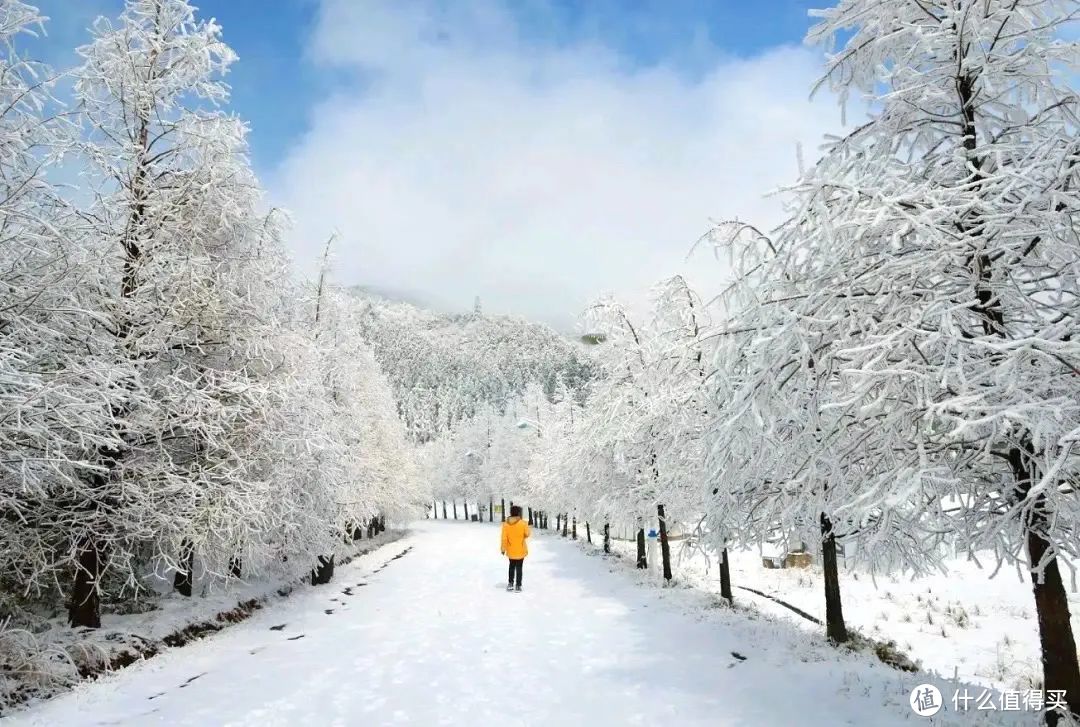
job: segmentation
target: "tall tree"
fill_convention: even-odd
[[[844,38],[823,82],[844,97],[855,91],[870,99],[868,121],[828,147],[822,160],[804,175],[794,192],[791,218],[776,239],[795,295],[771,300],[799,325],[791,343],[800,350],[805,402],[818,396],[817,414],[800,435],[809,447],[840,451],[843,470],[832,481],[861,478],[859,507],[881,533],[892,503],[919,504],[926,519],[947,516],[970,548],[993,546],[1004,559],[1025,562],[1032,577],[1047,689],[1066,690],[1070,711],[1080,715],[1080,670],[1057,558],[1077,555],[1075,486],[1080,475],[1075,439],[1080,412],[1080,348],[1075,332],[1080,308],[1074,216],[1077,209],[1078,101],[1066,75],[1077,68],[1078,44],[1065,26],[1076,19],[1075,4],[1061,0],[947,0],[883,3],[872,0],[845,0],[826,12],[810,39],[826,42]],[[912,551],[913,536],[894,533],[890,541]],[[958,503],[944,512],[944,499]]]
[[[89,626],[98,620],[92,603],[107,566],[134,584],[139,551],[145,549],[179,572],[177,586],[189,591],[193,554],[223,553],[235,546],[235,527],[245,528],[262,492],[246,451],[267,404],[259,378],[268,357],[265,332],[274,326],[252,291],[266,283],[257,274],[265,221],[256,212],[259,191],[245,158],[244,126],[217,108],[229,96],[221,78],[235,58],[214,22],[198,22],[187,0],[129,0],[116,25],[100,18],[94,26],[92,42],[78,50],[84,62],[73,76],[86,134],[79,147],[92,197],[80,234],[99,262],[95,276],[79,292],[85,310],[95,311],[96,334],[87,342],[88,356],[104,369],[122,372],[127,381],[109,401],[120,446],[96,449],[89,456],[99,471],[85,480],[73,526],[81,561],[73,592],[72,623]]]
[[[44,21],[35,9],[19,1],[0,2],[0,381],[0,590],[21,596],[52,593],[56,581],[70,571],[78,557],[71,522],[83,482],[103,474],[98,462],[86,455],[86,448],[106,450],[120,446],[106,401],[122,388],[123,373],[97,366],[85,356],[85,343],[93,334],[94,323],[84,315],[74,293],[85,280],[87,259],[74,235],[71,211],[48,182],[47,170],[69,148],[74,138],[71,127],[53,114],[57,108],[49,95],[54,79],[49,69],[23,57],[18,48],[18,37]]]

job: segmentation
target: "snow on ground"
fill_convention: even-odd
[[[160,651],[172,640],[189,641],[188,628],[203,633],[227,627],[234,621],[243,619],[250,612],[288,596],[297,588],[308,588],[307,580],[265,578],[256,580],[234,579],[227,582],[204,575],[195,581],[195,597],[185,597],[171,590],[171,580],[148,579],[146,585],[160,591],[143,603],[146,611],[123,614],[103,612],[101,629],[71,628],[66,624],[66,615],[59,613],[32,634],[21,630],[0,631],[0,650],[22,648],[19,653],[25,660],[17,671],[7,674],[0,670],[0,707],[4,706],[3,689],[24,690],[27,695],[48,696],[65,690],[80,681],[80,672],[96,673],[105,669],[105,665],[119,661],[127,663],[145,654]],[[336,556],[339,563],[393,542],[405,534],[399,530],[391,530],[369,539],[339,544]]]
[[[715,600],[692,589],[655,589],[634,582],[624,562],[585,555],[577,544],[544,534],[533,539],[522,595],[504,592],[505,562],[498,554],[498,529],[490,524],[421,522],[412,535],[339,569],[333,584],[301,592],[216,635],[169,652],[9,718],[9,725],[280,725],[431,724],[474,725],[537,724],[822,725],[912,725],[924,722],[908,708],[909,692],[927,676],[894,671],[868,656],[837,651],[820,638],[784,621],[708,605]],[[1035,724],[1034,714],[941,714],[934,718],[934,725]]]
[[[923,668],[951,680],[956,674],[961,680],[1002,690],[1026,690],[1042,683],[1037,624],[1030,581],[1018,577],[1016,571],[1004,568],[991,580],[994,563],[991,556],[984,554],[983,568],[960,557],[944,561],[949,573],[914,579],[909,576],[875,576],[856,570],[842,570],[840,581],[846,622],[870,638],[895,641],[897,648],[922,664]],[[773,595],[823,620],[825,610],[821,568],[765,569],[758,552],[734,551],[729,556],[733,586],[746,586]],[[713,593],[719,593],[719,573],[714,561],[710,566],[700,554],[683,553],[673,541],[676,580]],[[813,633],[823,628],[764,598],[736,588],[734,595],[737,601]],[[1080,631],[1080,594],[1069,593],[1074,630]],[[615,552],[633,558],[635,543],[621,540],[614,542]]]
[[[102,617],[102,628],[96,632],[85,630],[81,632],[102,634],[113,632],[136,634],[153,641],[160,639],[181,629],[186,625],[212,619],[216,614],[234,607],[240,602],[252,600],[262,602],[280,595],[288,596],[297,586],[298,581],[282,582],[233,580],[226,585],[204,577],[194,582],[195,597],[185,597],[172,590],[170,580],[164,583],[165,592],[157,598],[154,609],[145,612],[119,615],[106,613]],[[335,556],[338,562],[368,551],[372,551],[403,536],[403,530],[390,530],[373,538],[341,544]],[[305,577],[299,582],[305,584],[309,581]]]

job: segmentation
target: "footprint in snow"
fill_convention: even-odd
[[[206,674],[207,673],[202,673],[188,679],[188,680],[179,686],[179,688],[185,688],[193,682]]]
[[[284,629],[287,625],[287,623],[283,623],[278,625],[272,626],[268,629],[270,630],[275,631],[280,631]]]
[[[731,663],[726,666],[730,669],[747,660],[747,657],[735,651],[732,651],[731,654],[737,661]]]
[[[305,634],[301,634],[293,637],[289,637],[287,640],[291,641],[295,641],[301,639],[305,637]]]
[[[334,613],[334,609],[326,609],[324,612],[325,614],[330,615]]]

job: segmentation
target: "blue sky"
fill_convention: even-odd
[[[509,4],[529,42],[555,47],[594,41],[618,51],[627,65],[644,66],[669,63],[690,75],[700,74],[714,62],[717,55],[751,56],[776,45],[799,43],[809,25],[807,9],[820,6],[822,0],[769,0],[755,3],[738,0],[525,0]],[[225,39],[240,56],[228,79],[233,91],[232,108],[251,124],[253,153],[260,170],[269,170],[280,162],[287,150],[307,126],[312,105],[339,86],[354,83],[353,75],[315,61],[307,50],[320,6],[316,0],[195,0],[202,18],[214,17],[223,28]],[[37,5],[50,20],[42,47],[48,60],[60,69],[74,62],[73,48],[87,39],[87,29],[97,15],[117,16],[123,0],[37,0]]]
[[[337,232],[334,276],[343,284],[366,284],[446,310],[468,310],[479,294],[487,311],[518,314],[572,330],[577,315],[598,295],[610,294],[641,307],[652,284],[678,272],[710,296],[727,274],[725,265],[706,255],[687,255],[714,220],[737,218],[768,228],[780,219],[781,204],[767,194],[796,177],[797,147],[811,147],[839,126],[840,110],[827,94],[811,103],[808,92],[821,71],[821,54],[800,44],[811,22],[806,11],[825,0],[195,0],[202,17],[215,17],[239,57],[227,80],[233,88],[232,110],[250,123],[253,158],[271,204],[288,209],[294,222],[287,243],[299,275],[311,275],[327,235]],[[96,15],[118,15],[123,0],[37,0],[49,22],[48,37],[32,45],[35,53],[60,69],[70,66]]]

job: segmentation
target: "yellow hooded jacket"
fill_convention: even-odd
[[[502,524],[501,533],[501,552],[511,560],[524,559],[528,554],[526,540],[530,535],[529,525],[520,517],[511,516]]]

